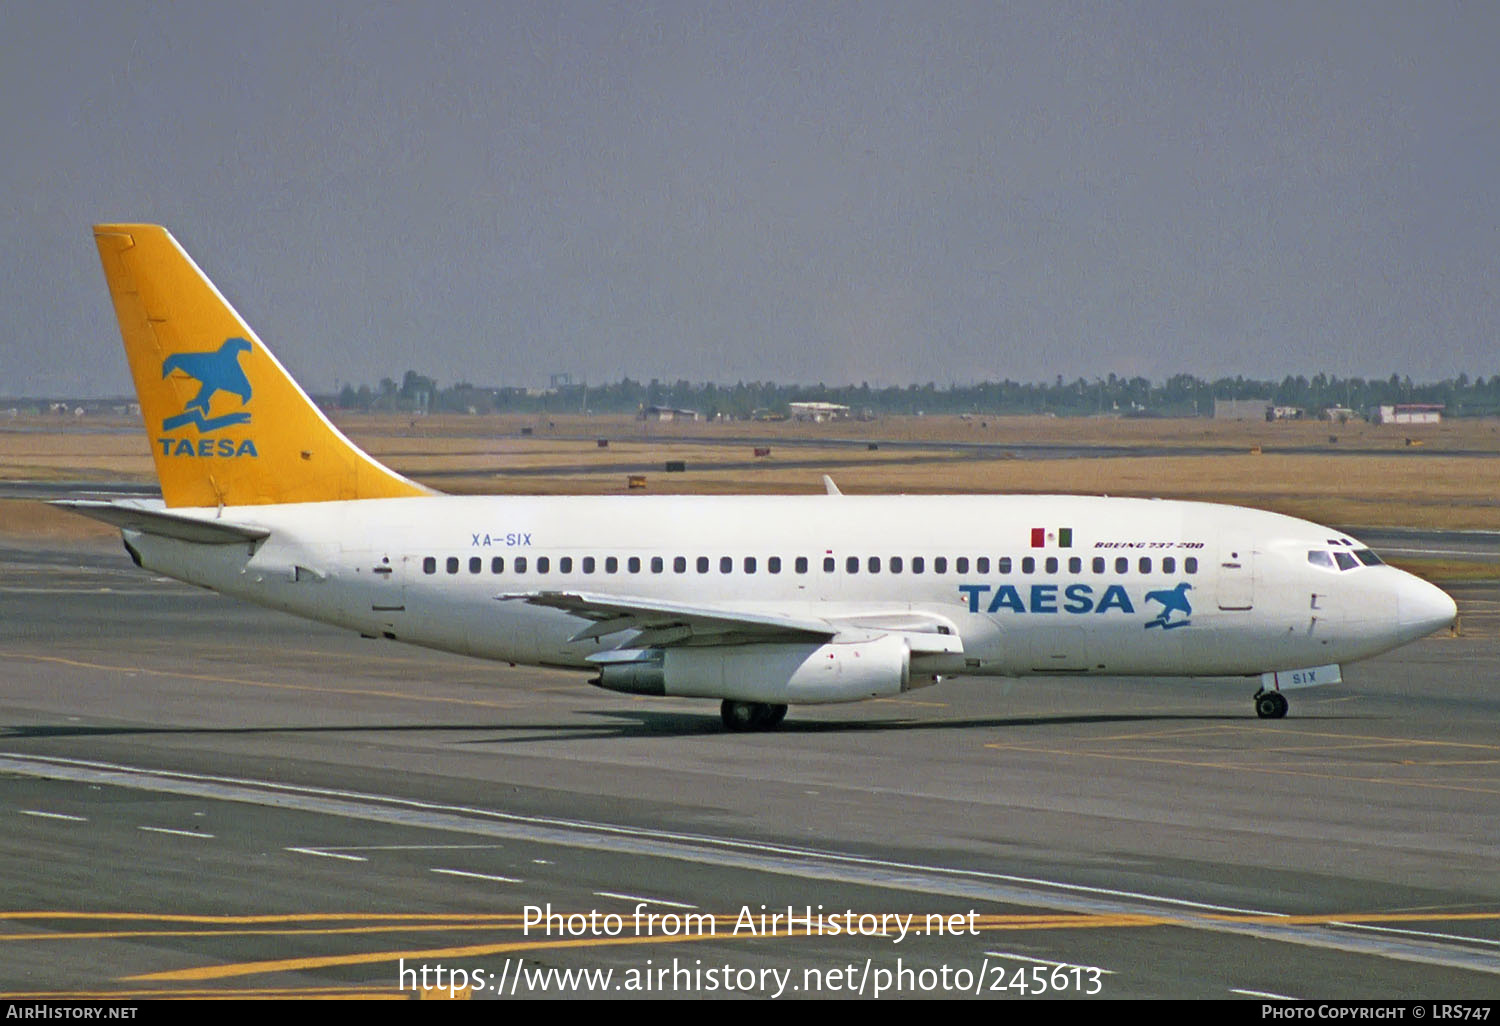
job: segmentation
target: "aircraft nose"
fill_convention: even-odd
[[[1411,639],[1419,638],[1452,624],[1457,617],[1457,608],[1453,599],[1438,587],[1407,573],[1397,589],[1397,612],[1402,634]]]

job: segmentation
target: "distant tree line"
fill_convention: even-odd
[[[1312,417],[1329,407],[1344,407],[1362,413],[1371,406],[1395,403],[1444,403],[1448,417],[1500,415],[1500,374],[1472,379],[1466,374],[1442,382],[1418,384],[1395,373],[1387,379],[1287,376],[1279,382],[1233,377],[1209,381],[1181,373],[1159,384],[1142,377],[1055,379],[1052,383],[988,382],[970,385],[914,385],[873,388],[869,385],[781,385],[767,382],[705,383],[624,380],[604,385],[568,385],[545,391],[477,386],[463,381],[445,387],[415,371],[407,371],[400,382],[384,377],[377,386],[345,386],[334,401],[339,408],[395,412],[558,413],[633,413],[650,406],[695,410],[707,418],[784,415],[792,402],[822,401],[848,405],[856,415],[971,414],[1052,414],[1063,416],[1106,414],[1146,417],[1211,416],[1215,399],[1270,399],[1275,405],[1301,407]]]

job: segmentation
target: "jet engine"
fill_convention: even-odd
[[[593,656],[601,672],[591,683],[609,690],[640,695],[713,698],[775,705],[849,702],[898,694],[911,688],[911,653],[905,638],[885,634],[872,640],[843,643],[765,643],[719,646],[690,646],[613,651]]]

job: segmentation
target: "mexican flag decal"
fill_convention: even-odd
[[[1072,548],[1072,528],[1064,527],[1051,529],[1043,527],[1033,527],[1030,533],[1030,543],[1032,548],[1043,548],[1051,544],[1061,548]]]

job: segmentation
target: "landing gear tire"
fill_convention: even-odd
[[[721,705],[721,719],[726,729],[732,732],[750,732],[770,730],[777,726],[785,717],[788,707],[784,704],[770,704],[724,700]]]
[[[1259,718],[1266,719],[1279,719],[1284,717],[1288,710],[1288,701],[1281,693],[1272,691],[1273,692],[1260,692],[1255,696],[1254,701],[1256,712]]]

